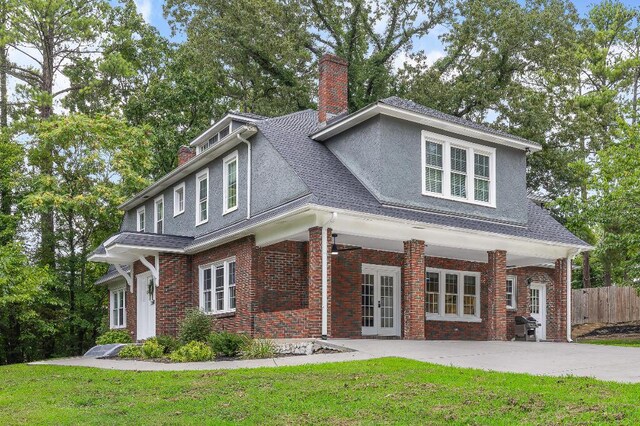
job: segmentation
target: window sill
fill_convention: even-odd
[[[236,207],[226,210],[224,210],[222,215],[224,216],[237,210],[238,210],[238,209],[237,205]]]
[[[221,312],[206,312],[206,314],[212,317],[217,319],[220,318],[234,317],[236,315],[236,311],[234,310],[235,311]]]
[[[515,312],[517,311],[517,307],[509,307],[509,306],[505,309],[507,309],[507,311]]]
[[[184,210],[179,212],[174,212],[173,216],[174,218],[183,214],[184,212]]]
[[[429,192],[423,190],[422,195],[425,196],[443,199],[453,201],[461,202],[469,204],[472,204],[495,209],[496,207],[495,203],[477,201],[459,197],[451,196],[447,196],[440,193]]]
[[[124,326],[111,326],[112,331],[113,330],[117,330],[126,329],[126,325],[122,325]]]
[[[208,219],[204,221],[198,223],[197,221],[195,225],[197,227],[202,225],[208,223]]]
[[[478,317],[450,316],[430,315],[425,316],[427,321],[433,321],[456,322],[462,322],[477,323],[481,323],[482,319]]]

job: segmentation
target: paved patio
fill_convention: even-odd
[[[155,371],[200,370],[270,367],[361,360],[392,356],[450,366],[476,368],[487,370],[557,376],[584,376],[620,382],[640,383],[640,348],[631,348],[608,346],[558,343],[514,342],[423,341],[355,339],[351,340],[334,339],[328,343],[356,350],[352,352],[285,357],[272,359],[173,364],[137,361],[84,358],[70,358],[37,362],[31,364],[41,364],[79,366],[124,370]]]

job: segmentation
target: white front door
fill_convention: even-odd
[[[400,336],[400,268],[388,266],[363,264],[362,267],[361,290],[362,316],[362,335],[393,336]]]
[[[529,299],[530,303],[529,310],[532,316],[541,326],[536,330],[537,336],[539,340],[546,340],[546,320],[547,316],[546,290],[546,285],[541,283],[531,283],[529,291]]]
[[[156,289],[151,272],[140,274],[136,277],[137,287],[137,340],[142,340],[147,339],[156,335],[156,312],[155,299]]]

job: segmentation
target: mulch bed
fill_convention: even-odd
[[[634,322],[635,323],[616,324],[612,325],[608,325],[598,328],[580,336],[580,338],[597,337],[630,337],[633,335],[640,335],[640,323]]]

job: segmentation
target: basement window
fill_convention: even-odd
[[[425,313],[426,320],[480,322],[480,273],[461,271],[427,268],[425,276],[426,280],[425,287]]]

